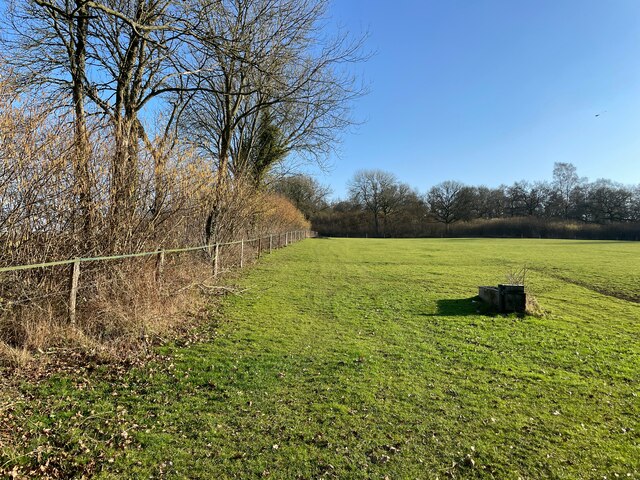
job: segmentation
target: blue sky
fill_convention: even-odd
[[[356,35],[368,30],[367,48],[377,53],[356,69],[370,86],[370,94],[355,103],[354,117],[365,122],[344,137],[340,156],[331,158],[332,171],[317,176],[322,183],[329,184],[337,197],[345,195],[347,182],[357,169],[377,168],[394,172],[401,180],[423,191],[435,184],[448,179],[491,186],[523,179],[534,180],[550,178],[554,162],[571,162],[577,166],[579,174],[594,179],[604,177],[625,183],[640,183],[640,0],[334,0],[330,13],[332,20]]]

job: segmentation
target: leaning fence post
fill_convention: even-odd
[[[165,256],[165,252],[164,250],[160,250],[156,259],[155,281],[158,282],[161,280],[163,274],[164,268]]]
[[[214,277],[217,277],[218,273],[219,263],[219,244],[217,243],[215,244],[214,255]]]
[[[72,325],[76,323],[76,303],[78,286],[80,271],[80,262],[77,258],[73,263],[70,285],[69,310],[68,312],[69,316],[69,321]]]
[[[244,239],[242,239],[241,241],[241,245],[240,262],[240,268],[242,269],[244,265]]]

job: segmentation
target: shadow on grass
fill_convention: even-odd
[[[495,313],[491,307],[483,302],[476,296],[473,297],[460,299],[442,299],[437,301],[437,311],[434,313],[419,313],[419,315],[431,317],[450,316],[490,315],[495,315]]]

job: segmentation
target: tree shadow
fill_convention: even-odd
[[[437,311],[434,313],[418,313],[422,316],[433,317],[484,315],[495,315],[495,310],[481,300],[477,295],[473,297],[458,299],[445,299],[437,300]]]

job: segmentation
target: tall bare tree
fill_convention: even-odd
[[[471,213],[472,199],[472,189],[459,182],[453,181],[445,181],[431,188],[427,194],[426,199],[432,214],[436,220],[444,224],[448,233],[451,224],[457,221],[468,219]]]
[[[28,0],[12,2],[9,19],[11,31],[6,43],[13,50],[9,60],[24,76],[29,85],[43,87],[51,106],[58,108],[72,107],[74,115],[76,152],[73,159],[77,188],[87,237],[95,220],[96,209],[92,204],[92,189],[96,187],[90,165],[90,145],[87,123],[88,115],[96,115],[114,138],[109,181],[110,196],[108,214],[113,249],[129,247],[138,204],[137,195],[139,174],[138,160],[141,144],[154,159],[155,199],[149,209],[157,218],[166,196],[164,168],[174,135],[169,134],[184,107],[188,88],[185,78],[193,73],[183,71],[177,60],[196,41],[191,31],[203,11],[189,15],[189,3],[175,0]],[[143,120],[159,109],[167,110],[163,131],[157,132],[157,142],[153,141]]]
[[[556,207],[561,217],[566,219],[569,218],[574,196],[578,188],[581,184],[585,183],[585,179],[583,179],[578,176],[576,167],[572,163],[555,162],[553,170],[553,180],[552,185],[556,203]]]
[[[23,84],[38,88],[43,87],[48,91],[49,106],[61,108],[70,107],[74,115],[74,154],[71,158],[75,175],[75,190],[78,196],[85,241],[89,241],[92,235],[95,213],[92,198],[94,184],[89,165],[90,149],[84,83],[87,73],[87,45],[90,20],[89,2],[85,0],[61,1],[26,0],[10,2],[7,7],[8,14],[4,27],[10,29],[10,35],[4,38],[3,44],[8,50],[7,61],[21,75]]]
[[[380,223],[386,226],[387,219],[401,203],[403,198],[403,193],[409,190],[406,186],[399,184],[395,176],[391,173],[380,170],[361,170],[356,172],[349,184],[349,193],[352,201],[360,205],[371,214],[374,224],[375,234],[379,235],[386,232],[380,228]]]
[[[326,10],[327,0],[223,0],[218,3],[216,14],[203,18],[198,37],[218,39],[200,44],[200,50],[187,57],[198,66],[187,68],[199,71],[199,83],[184,124],[189,134],[193,135],[199,148],[212,159],[217,173],[218,193],[222,198],[229,191],[229,178],[244,177],[249,166],[247,158],[257,158],[256,151],[263,147],[264,119],[267,112],[269,123],[279,134],[278,157],[283,160],[292,151],[321,159],[335,146],[338,133],[351,123],[348,113],[351,100],[361,93],[353,78],[342,73],[342,65],[361,59],[361,42],[349,40],[343,36],[330,40],[320,38],[321,22]],[[215,235],[216,216],[220,215],[221,199],[212,199],[212,210],[206,229],[207,239]]]
[[[157,215],[164,197],[163,181],[165,157],[150,141],[140,116],[143,109],[161,95],[176,92],[180,87],[175,60],[180,48],[179,39],[186,34],[179,26],[180,10],[172,0],[105,0],[105,9],[96,9],[94,23],[95,27],[91,32],[94,45],[89,56],[100,74],[87,81],[87,93],[109,121],[114,134],[114,147],[111,171],[110,206],[109,219],[113,239],[117,239],[125,249],[129,246],[138,204],[136,197],[140,172],[138,161],[141,140],[155,159],[155,183],[156,193],[152,212]],[[169,120],[175,115],[175,110],[180,108],[179,103],[174,103]]]

